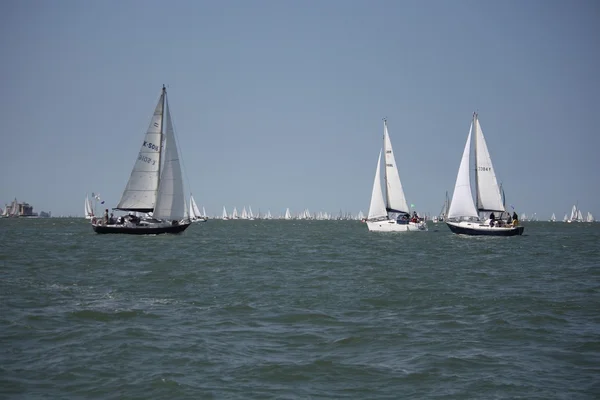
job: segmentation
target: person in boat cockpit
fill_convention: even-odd
[[[493,227],[495,222],[495,216],[493,212],[490,215],[490,227]]]

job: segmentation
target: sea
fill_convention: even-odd
[[[600,223],[526,222],[523,237],[469,237],[452,234],[444,223],[430,224],[428,232],[372,233],[360,221],[213,220],[195,224],[181,235],[140,236],[95,234],[87,220],[74,218],[0,219],[0,399],[600,399]]]

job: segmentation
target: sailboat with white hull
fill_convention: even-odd
[[[427,226],[425,222],[416,218],[411,218],[399,175],[387,127],[387,122],[384,118],[384,127],[383,148],[379,155],[373,186],[371,200],[367,219],[366,221],[369,231],[390,232],[422,231],[427,230]],[[385,161],[386,198],[384,199],[380,180],[381,156],[383,150]]]
[[[115,210],[128,211],[128,215],[116,221],[99,218],[92,219],[93,230],[98,233],[147,234],[181,233],[192,223],[187,216],[180,162],[165,88],[163,85],[162,92],[124,192]],[[145,214],[148,216],[141,218],[134,214]]]
[[[506,223],[501,218],[506,211],[491,159],[479,121],[477,113],[474,113],[472,122],[459,168],[453,195],[448,212],[448,218],[446,222],[451,231],[458,234],[472,235],[509,236],[522,235],[524,227]],[[477,200],[477,205],[473,200],[470,181],[470,150],[472,134],[475,141],[475,173]],[[498,219],[490,220],[490,215],[496,213]]]
[[[88,195],[86,194],[85,202],[84,207],[84,215],[86,219],[92,219],[94,216],[94,208]]]

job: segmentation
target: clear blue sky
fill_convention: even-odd
[[[406,197],[421,212],[439,213],[447,189],[451,195],[473,110],[478,110],[499,181],[503,182],[508,201],[521,211],[547,219],[553,211],[560,217],[575,203],[600,218],[600,141],[598,131],[600,111],[600,4],[596,1],[348,1],[344,0],[292,1],[21,1],[4,1],[0,17],[1,95],[0,208],[15,197],[54,214],[82,215],[85,193],[100,192],[107,205],[115,206],[125,186],[163,83],[167,85],[189,190],[211,215],[247,205],[276,214],[290,210],[367,212],[375,165],[382,142],[382,117],[386,116]]]

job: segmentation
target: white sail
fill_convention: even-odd
[[[292,218],[291,215],[289,208],[286,208],[286,210],[285,214],[284,219],[288,220]]]
[[[471,137],[473,130],[473,124],[471,124],[466,144],[463,153],[457,176],[453,195],[448,212],[448,218],[457,219],[473,217],[478,217],[478,214],[474,204],[471,190],[469,166]]]
[[[581,210],[578,210],[577,214],[577,218],[578,222],[583,222],[583,216]]]
[[[85,214],[84,215],[86,219],[90,219],[93,218],[94,215],[92,203],[87,194],[86,195],[84,209]]]
[[[255,217],[252,211],[251,206],[249,206],[249,208],[248,215],[249,219],[254,219]]]
[[[572,220],[573,221],[577,219],[577,209],[576,205],[573,205],[571,212],[570,220]]]
[[[200,215],[204,218],[208,217],[207,216],[204,205],[202,209],[202,215]]]
[[[551,222],[555,222],[556,220],[556,218],[555,213],[552,213],[552,215],[550,219]]]
[[[240,218],[243,219],[248,219],[248,214],[245,206],[243,206],[243,208]]]
[[[586,222],[594,222],[594,218],[592,214],[588,211],[586,218]]]
[[[408,213],[409,211],[400,179],[387,127],[387,121],[384,120],[384,141],[385,169],[385,173],[387,200],[387,207],[389,211],[403,212]]]
[[[477,207],[479,211],[493,211],[504,212],[505,210],[494,170],[491,159],[478,118],[477,114],[474,114],[473,126],[475,131],[475,141],[477,191]]]
[[[371,199],[367,218],[370,220],[379,219],[387,217],[386,206],[383,197],[381,186],[380,170],[381,168],[381,158],[382,152],[380,151],[377,163],[373,185]]]
[[[155,110],[128,182],[120,200],[117,206],[118,209],[145,212],[149,212],[153,211],[155,205],[158,187],[160,166],[161,162],[160,157],[160,152],[162,137],[163,106],[165,94],[163,90]]]
[[[165,98],[166,112],[166,136],[164,145],[163,156],[164,160],[153,216],[158,219],[163,220],[180,220],[184,218],[186,209],[184,196],[182,175],[178,151],[169,108]]]
[[[197,219],[201,217],[201,215],[195,200],[191,194],[190,196],[190,207],[189,214],[190,218],[195,219]]]
[[[222,219],[226,220],[227,218],[228,220],[228,214],[227,214],[225,206],[223,206]]]

